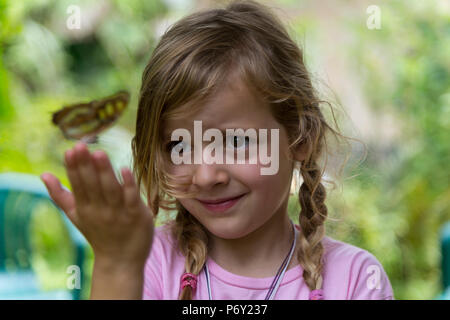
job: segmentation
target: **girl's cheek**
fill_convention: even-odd
[[[289,163],[287,159],[281,158],[277,172],[274,174],[262,174],[264,168],[268,168],[273,164],[263,164],[258,161],[257,164],[240,164],[232,165],[232,176],[236,179],[240,181],[244,184],[252,188],[265,188],[267,187],[271,189],[278,188],[288,184],[292,174]]]
[[[192,169],[190,165],[186,164],[180,164],[178,165],[170,163],[166,165],[166,169],[168,173],[175,175],[183,175],[192,174]]]
[[[271,175],[262,175],[260,170],[266,166],[259,164],[236,164],[232,166],[232,174],[234,178],[240,181],[246,185],[258,185],[273,180],[278,175],[269,176]]]

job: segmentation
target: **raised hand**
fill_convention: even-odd
[[[141,199],[132,173],[124,167],[121,171],[124,183],[120,184],[117,180],[110,162],[106,154],[101,151],[96,151],[91,154],[84,143],[77,143],[74,148],[65,152],[65,160],[66,170],[72,187],[73,193],[62,188],[58,179],[50,173],[43,173],[41,177],[54,201],[81,232],[93,248],[96,263],[105,266],[119,265],[136,269],[143,268],[146,259],[150,251],[154,232],[153,216],[150,210]]]

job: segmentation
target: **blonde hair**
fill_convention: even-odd
[[[303,268],[303,278],[310,290],[320,289],[322,285],[323,258],[324,248],[321,241],[325,234],[324,224],[328,213],[325,205],[326,191],[321,181],[324,172],[318,164],[318,159],[326,145],[325,134],[329,132],[337,137],[344,137],[327,124],[319,107],[324,101],[318,99],[303,61],[302,51],[291,38],[281,22],[266,6],[252,1],[234,1],[223,8],[200,11],[185,17],[170,27],[160,39],[143,73],[138,109],[135,135],[132,142],[134,172],[139,186],[143,185],[148,203],[156,218],[160,207],[167,210],[176,209],[176,217],[171,229],[180,251],[185,257],[185,272],[200,274],[208,255],[208,238],[205,228],[174,198],[189,197],[185,192],[177,191],[177,187],[189,184],[167,173],[163,168],[166,160],[162,140],[162,131],[165,121],[183,114],[186,110],[194,111],[197,102],[209,97],[225,80],[231,70],[237,70],[248,85],[258,90],[264,100],[272,106],[271,111],[276,120],[286,128],[291,148],[303,147],[306,151],[306,159],[297,165],[304,180],[299,191],[300,212],[299,217],[300,228],[298,261]],[[179,299],[192,299],[191,287],[187,286],[181,292]],[[189,103],[189,108],[178,108]]]

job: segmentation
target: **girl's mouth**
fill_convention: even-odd
[[[206,202],[199,200],[198,201],[207,209],[214,212],[223,212],[234,206],[239,200],[245,196],[245,194],[240,195],[240,196],[230,199],[220,202],[214,201],[214,203],[210,202]]]

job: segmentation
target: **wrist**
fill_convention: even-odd
[[[94,261],[94,265],[92,277],[91,299],[141,299],[142,297],[143,282],[144,278],[144,264],[126,262],[114,261],[110,259],[102,259],[96,258]]]
[[[101,270],[104,272],[113,273],[120,273],[124,272],[126,273],[135,272],[133,273],[139,272],[143,272],[145,264],[145,260],[133,260],[117,259],[113,259],[109,257],[95,256],[94,261],[94,269]]]

